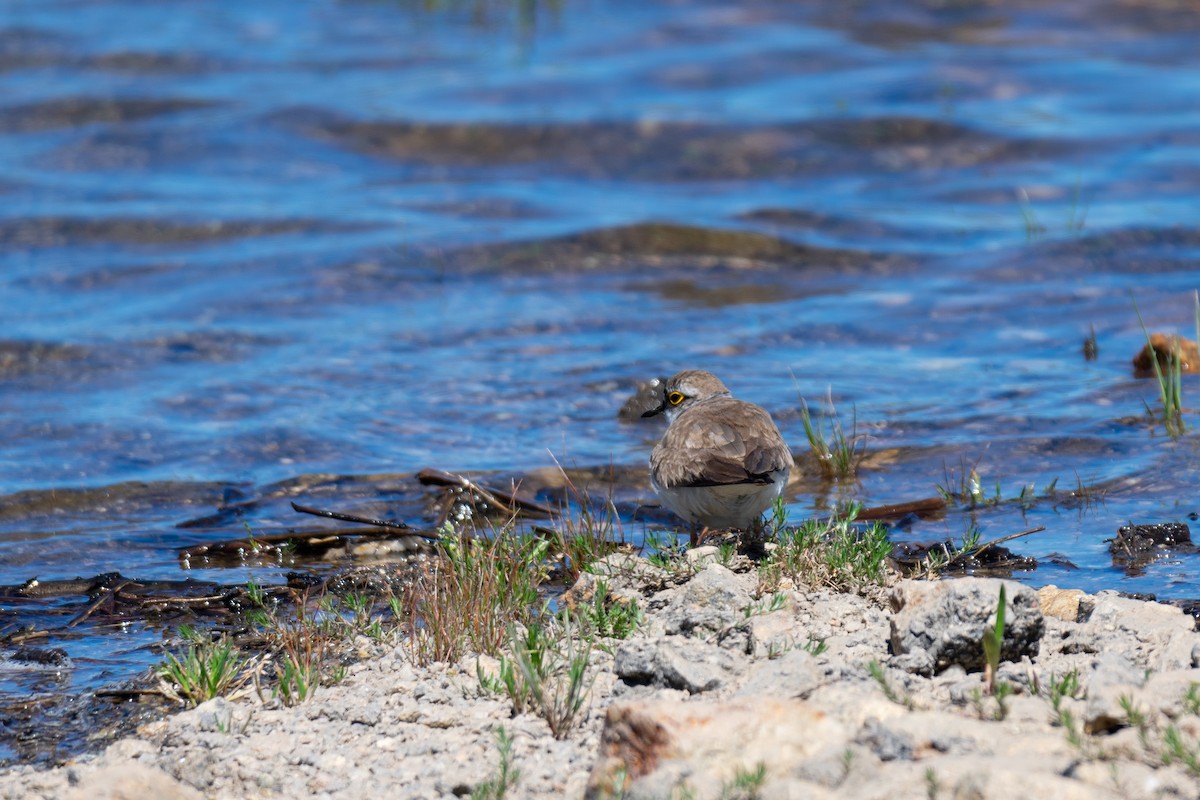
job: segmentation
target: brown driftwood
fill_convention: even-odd
[[[91,616],[101,605],[107,605],[110,611],[115,611],[116,596],[133,581],[125,581],[113,587],[102,587],[99,592],[99,596],[80,613],[73,618],[66,624],[65,628],[73,628]]]
[[[856,518],[860,520],[895,520],[911,514],[921,518],[939,517],[948,505],[943,497],[932,497],[909,502],[883,505],[860,509]]]

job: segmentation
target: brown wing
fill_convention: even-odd
[[[767,412],[755,405],[730,398],[717,398],[697,405],[680,415],[668,429],[652,454],[652,470],[659,485],[677,487],[767,482],[769,474],[794,465],[791,454]]]

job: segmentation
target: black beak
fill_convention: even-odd
[[[666,407],[665,399],[656,406],[642,413],[642,418],[646,418],[658,415],[664,412]]]
[[[668,379],[664,377],[658,377],[639,385],[636,395],[626,402],[626,410],[637,414],[637,409],[645,409],[638,415],[642,418],[652,417],[662,413],[666,410],[667,404],[665,385]]]

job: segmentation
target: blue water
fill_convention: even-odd
[[[1011,500],[1027,485],[1059,491],[1025,512],[1015,503],[949,515],[896,536],[955,538],[975,523],[989,539],[1041,524],[1048,530],[1013,546],[1033,557],[1059,552],[1078,567],[1045,566],[1022,580],[1200,598],[1200,556],[1166,559],[1133,576],[1113,568],[1105,542],[1123,523],[1183,521],[1195,510],[1200,416],[1188,411],[1189,433],[1173,439],[1151,417],[1155,387],[1132,377],[1129,362],[1144,340],[1134,301],[1152,329],[1193,335],[1200,203],[1200,11],[1097,1],[1008,8],[982,4],[570,2],[551,4],[359,2],[158,3],[9,0],[0,17],[0,585],[116,570],[141,577],[181,578],[176,547],[243,534],[242,520],[214,530],[175,527],[237,498],[271,497],[243,520],[261,531],[299,524],[271,487],[317,474],[403,478],[427,465],[504,481],[554,465],[640,467],[660,429],[617,422],[616,411],[638,381],[690,366],[713,369],[742,397],[770,408],[795,450],[802,450],[799,397],[819,406],[830,389],[845,423],[854,410],[870,457],[858,480],[835,485],[804,475],[788,498],[797,518],[850,498],[874,505],[927,497],[974,465],[988,490]],[[754,233],[824,250],[763,256],[596,246],[590,235],[650,222]],[[268,567],[187,572],[223,582],[279,579]],[[129,669],[153,662],[151,629],[121,652]],[[64,644],[77,657],[111,646],[84,636]],[[1080,346],[1094,327],[1101,356],[1087,363]],[[618,493],[651,502],[648,485],[633,481]],[[405,501],[396,513],[424,525],[419,503]],[[540,245],[542,256],[513,257],[512,242]],[[1194,409],[1200,381],[1187,377],[1184,404]],[[330,506],[346,498],[335,486],[318,497]]]

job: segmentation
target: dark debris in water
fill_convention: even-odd
[[[200,566],[237,566],[249,564],[274,564],[293,563],[298,559],[326,561],[345,558],[384,557],[397,558],[419,553],[427,549],[429,539],[436,539],[433,535],[393,528],[377,530],[357,528],[319,528],[228,539],[188,546],[179,550],[179,558],[185,568]]]
[[[1200,599],[1185,599],[1181,600],[1174,600],[1166,601],[1168,605],[1173,605],[1180,608],[1182,611],[1195,619],[1195,626],[1196,630],[1200,631]]]
[[[81,604],[63,627],[69,629],[85,623],[104,624],[150,619],[175,621],[217,616],[246,605],[246,588],[242,586],[226,586],[213,582],[192,580],[143,580],[126,577],[117,571],[94,576],[60,580],[30,580],[18,585],[0,586],[0,598],[47,601],[64,598],[80,598]],[[9,631],[0,637],[0,645],[12,641],[21,641],[28,635],[28,631]],[[286,586],[265,592],[287,593]]]
[[[40,666],[65,666],[70,662],[67,652],[60,648],[45,648],[27,645],[18,647],[7,654],[7,658],[16,663]]]
[[[938,575],[949,576],[1009,577],[1016,571],[1032,571],[1037,569],[1038,563],[1035,558],[1018,554],[1001,545],[982,546],[971,551],[958,554],[958,545],[951,540],[929,542],[904,542],[895,544],[890,560],[901,574],[908,576],[921,574],[930,556],[948,558],[947,564],[938,568]]]
[[[1192,542],[1189,526],[1184,523],[1159,523],[1155,524],[1135,524],[1119,527],[1116,537],[1107,540],[1114,566],[1131,575],[1140,574],[1146,566],[1158,560],[1183,555],[1195,554],[1200,551]]]
[[[145,677],[124,682],[102,693],[40,695],[28,698],[5,698],[0,701],[0,745],[11,751],[13,760],[23,764],[56,765],[85,750],[134,734],[139,726],[161,718],[175,705],[161,695],[143,690]]]

